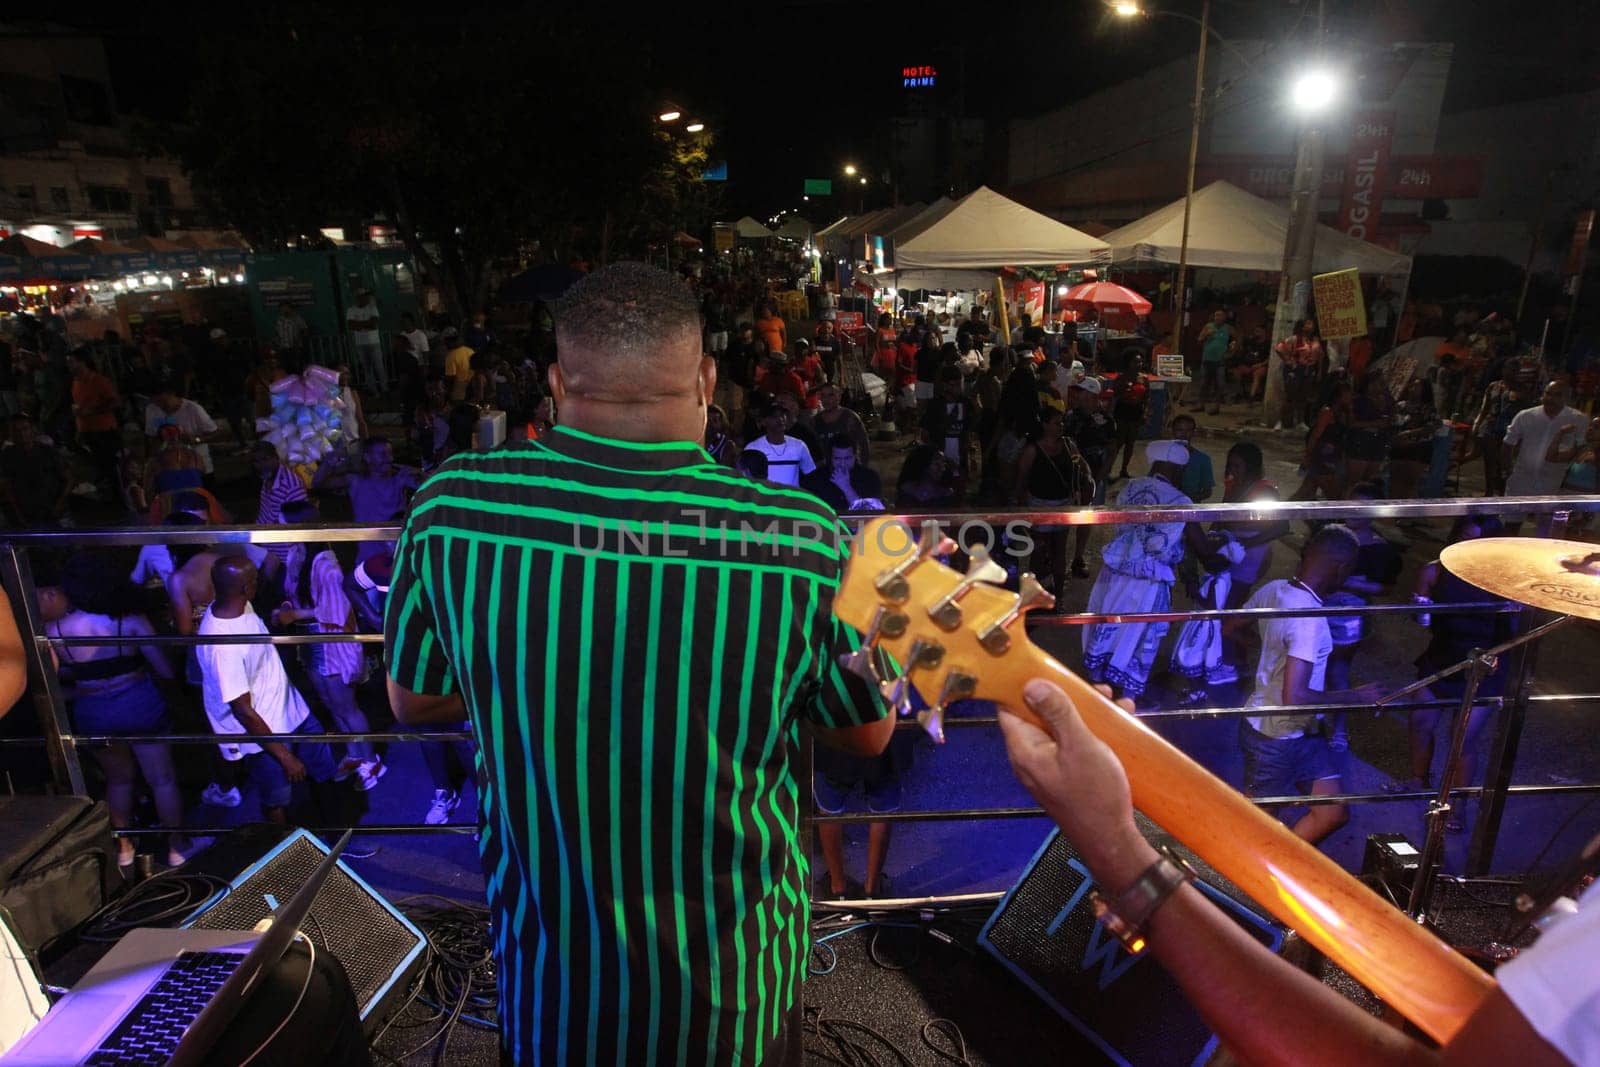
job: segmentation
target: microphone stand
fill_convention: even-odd
[[[1473,649],[1467,659],[1383,697],[1375,703],[1381,706],[1421,690],[1442,679],[1464,671],[1468,672],[1461,705],[1453,727],[1450,746],[1440,778],[1438,794],[1429,804],[1427,815],[1427,829],[1417,872],[1405,911],[1419,924],[1424,923],[1435,885],[1434,869],[1443,850],[1446,821],[1452,809],[1451,794],[1457,785],[1456,779],[1466,740],[1468,719],[1481,681],[1495,670],[1499,655],[1534,640],[1571,621],[1572,616],[1563,616],[1490,649]]]

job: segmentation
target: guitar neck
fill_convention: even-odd
[[[1029,677],[1050,677],[1069,695],[1087,726],[1117,754],[1129,775],[1134,805],[1271,913],[1440,1043],[1446,1043],[1494,988],[1493,979],[1243,796],[1048,655],[1031,648],[1026,670],[1006,670],[1015,691],[1003,702],[1008,708],[1025,709],[1020,690]]]

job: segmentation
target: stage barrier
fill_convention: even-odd
[[[50,647],[118,644],[115,637],[51,638],[42,633],[29,552],[171,544],[268,544],[396,540],[401,528],[321,524],[308,526],[144,527],[0,532],[0,579],[11,601],[28,656],[29,688],[41,736],[0,738],[0,746],[43,746],[58,793],[86,794],[79,746],[123,739],[75,733],[52,663]],[[1109,526],[1140,522],[1335,521],[1353,516],[1380,519],[1452,518],[1468,514],[1550,516],[1552,536],[1560,537],[1572,512],[1600,512],[1600,497],[1527,497],[1368,502],[1256,502],[1171,508],[984,510],[901,514],[912,527],[936,519],[953,535],[978,523],[1001,529],[1010,523]],[[1487,872],[1508,798],[1600,792],[1600,782],[1551,785],[1514,784],[1512,775],[1529,705],[1600,700],[1600,693],[1532,695],[1539,641],[1532,641],[1512,655],[1506,695],[1476,702],[1501,707],[1482,786],[1458,787],[1452,796],[1482,798],[1467,861],[1468,876]],[[1239,609],[1105,615],[1083,613],[1029,616],[1029,627],[1081,626],[1090,622],[1183,621],[1202,618],[1465,612],[1525,612],[1530,630],[1539,612],[1498,601],[1467,605],[1380,604],[1285,611]],[[801,745],[797,775],[805,786],[801,836],[811,852],[811,828],[819,823],[953,821],[1042,817],[1042,810],[1034,807],[979,808],[828,816],[814,812],[810,799],[810,745]],[[124,643],[185,646],[202,643],[264,643],[290,645],[324,642],[382,643],[381,633],[326,635],[161,636],[119,639]],[[1375,803],[1434,799],[1434,792],[1255,797],[1261,806]],[[330,732],[318,738],[331,741],[440,742],[472,739],[469,731],[419,731],[401,728],[361,733]],[[1298,708],[1201,707],[1144,713],[1146,719],[1229,718]],[[472,833],[475,824],[362,824],[355,830],[377,834]],[[208,733],[150,736],[140,740],[186,745],[216,744],[217,736]],[[1384,705],[1393,712],[1458,707],[1458,701],[1407,701]],[[945,728],[993,727],[994,716],[946,718]],[[217,836],[234,828],[185,826],[184,833]],[[117,830],[125,836],[167,833],[164,827]],[[1369,705],[1325,705],[1319,711],[1368,711]],[[262,740],[301,741],[302,735],[268,735]],[[871,516],[845,515],[845,521],[855,527]],[[320,832],[343,833],[345,825],[310,828]],[[899,723],[900,729],[921,729],[913,719]]]

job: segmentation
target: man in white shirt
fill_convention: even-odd
[[[1580,439],[1587,425],[1587,416],[1567,405],[1568,389],[1562,382],[1552,380],[1544,387],[1541,405],[1523,410],[1513,417],[1503,439],[1503,470],[1507,470],[1506,494],[1510,496],[1547,495],[1560,491],[1566,467],[1564,463],[1546,461],[1546,454],[1552,441],[1556,440],[1565,426],[1572,425]]]
[[[356,363],[363,371],[363,385],[381,394],[388,391],[387,371],[384,362],[379,329],[380,314],[370,290],[358,290],[357,303],[346,310],[347,326],[351,331]]]
[[[163,385],[146,406],[144,414],[144,431],[152,450],[159,449],[164,428],[173,427],[184,442],[197,454],[203,474],[210,475],[214,472],[211,450],[206,442],[218,436],[219,428],[204,408],[194,401],[180,396],[173,385]]]
[[[1239,741],[1245,757],[1244,791],[1252,797],[1296,795],[1307,784],[1312,794],[1329,795],[1343,792],[1339,762],[1324,734],[1321,714],[1277,714],[1247,717],[1240,722]],[[1325,672],[1334,645],[1325,616],[1270,618],[1260,623],[1261,651],[1248,707],[1285,706],[1373,702],[1382,694],[1380,687],[1370,684],[1350,690],[1324,691]],[[1301,609],[1322,607],[1324,597],[1340,588],[1354,568],[1360,545],[1355,535],[1343,525],[1329,525],[1315,533],[1294,576],[1266,583],[1246,603],[1244,608]],[[1313,845],[1340,828],[1349,818],[1344,805],[1313,805],[1291,828],[1295,834]]]
[[[788,410],[777,402],[768,407],[761,420],[764,435],[746,444],[745,449],[759,452],[768,458],[767,480],[783,485],[798,487],[801,476],[813,473],[816,468],[810,450],[802,440],[786,436],[785,431],[791,421]]]
[[[429,368],[430,361],[431,341],[426,331],[421,328],[410,313],[404,313],[401,320],[403,335],[407,343],[412,358],[416,360],[420,372],[425,374]]]
[[[200,644],[197,651],[205,709],[215,734],[228,735],[306,734],[308,740],[289,744],[270,742],[221,746],[225,759],[245,759],[250,779],[255,783],[265,819],[284,824],[293,782],[307,781],[324,782],[332,780],[338,766],[327,743],[316,739],[323,731],[301,695],[290,683],[276,648],[269,644]],[[215,599],[199,624],[199,636],[268,634],[267,627],[250,605],[257,589],[257,568],[243,555],[221,556],[211,568]]]

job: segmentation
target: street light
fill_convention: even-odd
[[[1123,18],[1131,18],[1139,16],[1143,13],[1139,5],[1131,0],[1119,0],[1111,5],[1112,12],[1116,15]]]
[[[1338,81],[1331,71],[1313,68],[1300,75],[1291,86],[1290,100],[1295,109],[1303,115],[1314,115],[1326,110],[1336,97],[1338,90]]]
[[[676,121],[681,118],[681,112],[677,110],[669,110],[658,115],[658,120],[663,123],[671,123]]]
[[[686,132],[693,134],[704,131],[705,125],[699,122],[695,122],[687,125],[685,128]]]
[[[857,167],[853,164],[846,164],[843,169],[844,175],[854,177],[857,173]]]

